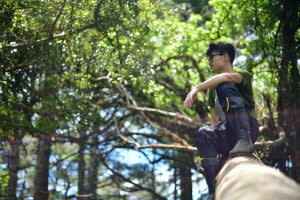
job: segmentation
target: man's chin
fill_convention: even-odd
[[[211,69],[211,72],[214,74],[219,74],[219,71],[215,69]]]

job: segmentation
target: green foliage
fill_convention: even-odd
[[[160,1],[138,0],[89,0],[85,1],[33,0],[17,1],[8,0],[0,2],[1,33],[0,40],[0,135],[11,136],[18,132],[34,135],[46,133],[78,138],[81,132],[88,133],[105,129],[106,133],[100,136],[99,153],[107,154],[112,146],[123,144],[115,131],[115,120],[119,120],[121,124],[120,130],[129,134],[142,144],[168,143],[172,142],[169,137],[149,126],[139,112],[128,107],[126,95],[120,89],[120,85],[124,86],[128,92],[137,102],[139,107],[148,107],[188,115],[196,119],[200,116],[197,109],[187,110],[183,108],[183,102],[186,95],[193,86],[211,76],[205,52],[210,42],[226,41],[234,44],[237,49],[237,60],[234,64],[252,72],[254,76],[253,85],[257,104],[264,105],[265,101],[261,93],[271,96],[272,110],[276,119],[277,91],[279,77],[278,68],[281,58],[282,43],[280,35],[280,15],[281,1],[253,0],[248,1],[222,0],[170,0]],[[68,157],[65,162],[57,165],[53,173],[56,181],[50,181],[51,188],[56,188],[58,180],[76,184],[76,160]],[[151,186],[150,167],[144,165],[126,166],[118,163],[118,158],[110,158],[109,162],[116,163],[116,169],[129,175],[147,186]],[[52,155],[59,160],[78,150],[77,144],[67,144],[54,146]],[[105,195],[111,193],[121,196],[124,191],[119,184],[113,187],[103,189]],[[197,100],[207,116],[206,108],[207,95],[200,93]],[[115,176],[108,176],[106,168],[101,165],[101,180],[114,180]],[[266,106],[257,106],[260,120],[269,114]],[[167,121],[168,117],[157,114],[149,114],[158,121]],[[63,192],[51,192],[52,197],[56,199],[65,198]],[[145,129],[156,137],[142,135]],[[138,130],[141,134],[130,132],[130,128]],[[300,40],[299,29],[296,34],[296,41]],[[0,179],[4,188],[7,179]],[[68,177],[68,170],[75,172]],[[139,197],[145,194],[141,192],[135,195]],[[166,150],[163,155],[171,156]],[[66,184],[60,187],[68,188]],[[183,138],[185,133],[180,133]],[[35,172],[31,171],[29,176]]]
[[[1,184],[0,191],[0,199],[5,199],[7,196],[7,189],[9,180],[8,171],[6,170],[2,170],[1,168],[0,173],[0,186]]]

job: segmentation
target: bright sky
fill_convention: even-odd
[[[136,151],[130,150],[119,150],[118,153],[122,162],[126,163],[135,164],[141,163],[145,164],[149,163],[148,162],[144,156],[140,153]],[[201,194],[205,194],[208,192],[206,183],[204,179],[203,178],[200,182],[199,180],[199,176],[201,177],[203,176],[200,174],[198,175],[196,171],[194,170],[192,171],[193,189],[193,199],[195,200],[200,198]],[[156,180],[162,182],[168,182],[173,175],[173,170],[170,170],[168,165],[163,163],[158,163],[155,168],[156,168],[155,173],[160,175],[156,176]],[[149,149],[147,155],[152,159],[153,157],[152,150]],[[171,184],[168,193],[172,193],[174,189],[174,184]]]

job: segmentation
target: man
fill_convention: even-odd
[[[221,157],[235,156],[240,155],[250,155],[253,150],[253,143],[256,141],[258,133],[258,124],[256,119],[252,113],[254,113],[254,102],[251,81],[252,77],[249,72],[242,70],[234,71],[232,64],[235,57],[235,50],[232,44],[226,43],[211,43],[206,53],[212,72],[217,74],[209,79],[193,88],[186,98],[184,104],[185,107],[190,107],[195,99],[198,92],[210,89],[208,103],[210,107],[212,126],[203,127],[198,130],[195,136],[195,144],[201,157],[203,158],[201,164],[204,170],[204,174],[209,190],[209,199],[214,199],[215,184],[214,180],[220,169]]]

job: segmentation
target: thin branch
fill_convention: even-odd
[[[162,131],[162,133],[166,135],[172,139],[173,141],[178,142],[186,146],[189,146],[188,142],[177,135],[173,133],[167,129],[163,127],[162,127],[158,124],[149,119],[149,117],[142,111],[140,111],[140,113],[152,127],[156,128]],[[134,98],[130,95],[122,85],[120,85],[119,88],[124,94],[125,92],[126,99],[128,106],[140,107],[137,104],[137,103]],[[130,102],[131,100],[131,104]]]
[[[174,119],[166,119],[162,120],[158,118],[155,116],[148,116],[150,120],[155,122],[161,127],[163,127],[176,134],[181,134],[183,133],[188,135],[191,137],[193,137],[195,133],[199,128],[199,126],[202,126],[207,125],[201,121],[197,120],[195,120],[192,122],[185,122]],[[207,124],[208,126],[208,123]]]
[[[148,118],[149,117],[144,114],[146,113],[141,113],[141,114],[151,126],[158,129],[162,131],[162,133],[171,138],[173,141],[178,142],[186,146],[189,146],[188,142],[177,135],[173,133],[167,129],[163,127],[161,127],[158,123],[154,122]]]
[[[220,37],[220,35],[221,27],[224,22],[229,15],[232,11],[232,6],[230,6],[226,13],[226,14],[222,20],[220,22],[218,28],[217,35],[217,39],[221,38]]]
[[[62,14],[66,4],[66,0],[64,0],[58,14],[57,15],[54,20],[50,28],[49,34],[48,38],[50,39],[54,36],[53,35],[57,21],[58,21],[61,15]]]
[[[181,120],[191,122],[193,122],[193,119],[185,115],[184,115],[177,113],[170,112],[159,109],[146,107],[140,107],[136,106],[128,105],[129,108],[140,111],[145,112],[151,112],[160,114],[165,115],[170,117],[174,117],[177,120]]]
[[[151,144],[147,145],[141,145],[138,147],[136,148],[141,149],[151,148],[154,149],[170,149],[177,150],[181,151],[188,152],[195,154],[197,154],[197,148],[189,145],[190,146],[186,146],[175,144]]]
[[[7,49],[22,48],[20,47],[32,46],[40,44],[43,44],[44,42],[48,42],[53,40],[65,38],[65,37],[85,31],[85,30],[94,28],[94,23],[90,23],[82,27],[79,27],[75,29],[71,30],[67,30],[64,32],[58,34],[54,34],[53,37],[49,38],[49,37],[44,38],[34,41],[26,41],[19,43],[6,45],[0,48],[0,51]]]
[[[116,130],[118,133],[120,137],[125,143],[126,144],[133,144],[134,146],[134,148],[141,149],[151,148],[154,149],[158,148],[159,149],[172,149],[184,151],[188,152],[197,153],[197,148],[193,147],[189,145],[185,145],[173,144],[157,144],[141,145],[137,142],[131,140],[124,135],[123,135],[119,129],[116,120],[115,123]]]
[[[142,186],[142,185],[135,183],[128,178],[123,175],[120,173],[115,171],[115,170],[108,166],[108,164],[104,161],[106,160],[102,159],[101,160],[105,167],[109,170],[115,175],[122,179],[122,180],[131,184],[139,190],[143,190],[148,192],[152,194],[157,198],[155,199],[163,200],[167,200],[166,198],[160,195],[150,188]]]
[[[140,144],[134,141],[130,140],[125,136],[123,135],[119,129],[116,119],[114,119],[115,123],[116,130],[120,137],[125,143],[126,144],[132,144],[136,147],[138,148],[140,145]]]
[[[142,145],[137,142],[131,140],[125,136],[123,134],[119,133],[120,137],[125,143],[125,144],[121,146],[117,145],[113,146],[116,148],[121,147],[126,147],[127,144],[133,144],[133,148],[140,149],[145,149],[149,148],[156,149],[171,149],[183,151],[197,154],[197,148],[189,145],[188,146],[184,145],[185,146],[178,144],[156,144]]]
[[[167,89],[173,92],[179,96],[182,100],[184,100],[187,94],[187,93],[186,89],[184,89],[175,84],[174,80],[171,77],[167,76],[168,77],[163,77],[162,74],[155,74],[153,78],[154,78],[156,82],[163,86]],[[189,88],[192,86],[188,83],[186,83],[184,88]]]
[[[162,61],[160,65],[162,65],[168,63],[170,60],[177,59],[190,60],[193,64],[193,65],[196,69],[198,72],[201,83],[202,82],[206,81],[205,80],[204,74],[202,72],[199,67],[199,61],[198,61],[193,57],[189,55],[176,55],[178,56],[174,56],[167,58],[168,59]]]
[[[284,144],[287,140],[287,138],[285,133],[281,128],[277,128],[279,129],[278,137],[279,135],[278,139],[271,141],[272,140],[261,142],[256,142],[254,145],[256,150],[269,149],[271,149],[279,147],[283,145],[284,145]]]
[[[274,116],[272,110],[271,103],[271,99],[270,95],[268,95],[262,92],[260,92],[262,95],[267,105],[268,110],[269,112],[269,116],[270,124],[267,125],[269,125],[271,129],[275,129],[276,125],[275,126]]]

